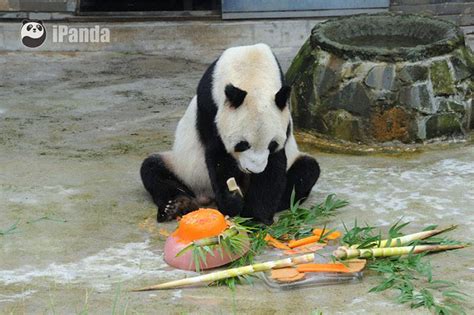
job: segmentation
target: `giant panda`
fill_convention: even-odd
[[[151,195],[158,208],[158,222],[170,220],[213,202],[224,215],[250,217],[266,224],[272,224],[275,212],[289,208],[291,194],[294,188],[296,201],[306,198],[320,175],[319,163],[312,157],[299,152],[293,133],[293,126],[288,102],[290,87],[285,85],[283,74],[276,58],[269,47],[264,44],[228,48],[206,70],[197,87],[197,92],[178,124],[172,150],[152,155],[144,160],[140,172],[144,186]],[[228,190],[226,182],[231,177],[235,178],[243,193],[243,197]]]

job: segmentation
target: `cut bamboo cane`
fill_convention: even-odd
[[[378,248],[358,249],[354,248],[340,247],[332,253],[337,258],[342,260],[346,259],[357,258],[366,258],[385,257],[407,255],[411,253],[417,254],[424,252],[432,252],[464,248],[466,245],[419,245],[415,246],[394,247]]]
[[[182,279],[160,284],[133,290],[134,292],[156,290],[163,289],[167,289],[202,283],[212,282],[223,279],[269,270],[275,268],[279,268],[295,266],[297,264],[313,262],[316,254],[311,254],[307,254],[295,257],[292,257],[274,261],[270,261],[261,263],[219,271],[194,277]]]
[[[454,229],[458,226],[456,225],[452,225],[442,229],[435,229],[427,231],[418,232],[418,233],[411,234],[396,238],[383,240],[379,242],[375,242],[367,245],[367,247],[374,246],[382,248],[383,247],[399,247],[407,244],[413,241],[425,239]],[[351,246],[351,248],[357,248],[360,246],[357,244]]]
[[[230,192],[237,192],[242,198],[243,196],[243,194],[234,177],[232,177],[228,179],[226,183],[227,183],[228,188]]]

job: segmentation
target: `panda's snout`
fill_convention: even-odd
[[[264,171],[266,167],[268,162],[269,150],[256,151],[248,150],[241,153],[239,157],[239,163],[243,171],[247,173],[251,173],[256,174],[260,173]]]

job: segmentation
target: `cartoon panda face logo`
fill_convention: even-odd
[[[46,37],[46,31],[42,21],[24,20],[21,30],[21,36],[22,42],[26,47],[33,48],[38,47],[45,41]]]

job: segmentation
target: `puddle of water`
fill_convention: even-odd
[[[164,261],[162,251],[155,252],[151,250],[149,240],[142,243],[129,243],[103,250],[94,255],[83,258],[76,262],[61,264],[52,263],[45,268],[37,268],[28,265],[12,270],[2,270],[0,273],[0,282],[5,285],[26,283],[30,283],[36,280],[45,281],[50,281],[59,284],[85,284],[99,291],[103,291],[110,290],[112,286],[118,282],[134,279],[146,277],[158,279],[162,275],[181,277],[194,274],[193,272],[178,270],[170,268]]]
[[[7,294],[0,294],[0,302],[12,302],[16,300],[20,300],[25,298],[31,295],[36,292],[38,291],[34,290],[25,290],[24,292],[9,295]]]

